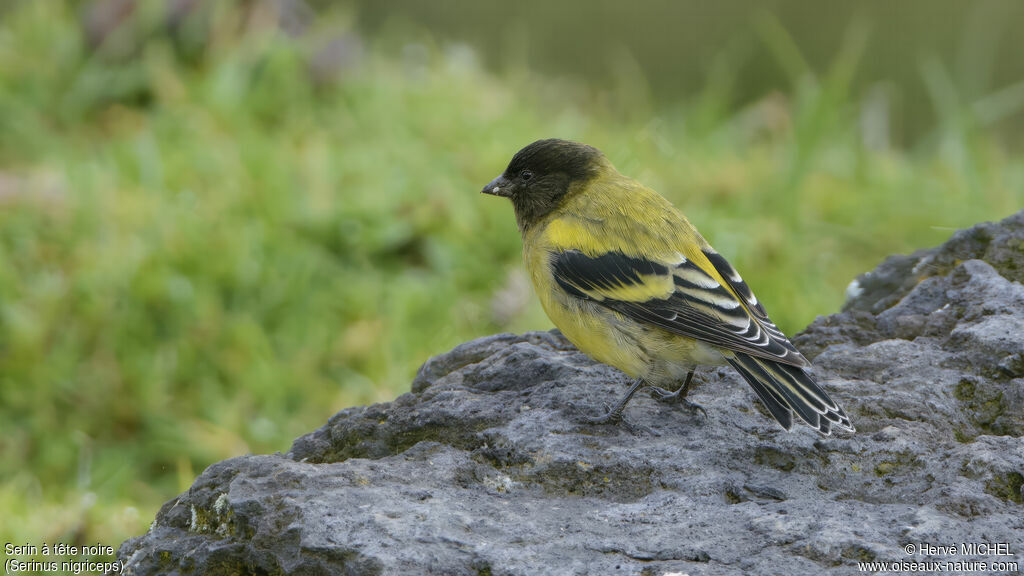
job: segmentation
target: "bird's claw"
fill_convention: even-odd
[[[708,417],[707,413],[705,409],[702,405],[684,399],[680,401],[684,406],[692,412],[700,412],[704,419],[706,420]]]
[[[669,391],[665,389],[656,387],[650,387],[650,394],[656,401],[669,404],[681,405],[694,412],[700,412],[706,420],[708,414],[702,405],[687,400],[682,392],[682,388],[674,392]]]
[[[610,405],[603,403],[605,409],[603,414],[596,416],[588,416],[580,407],[573,403],[569,403],[570,407],[574,409],[583,421],[590,424],[617,424],[625,422],[620,412],[616,412],[612,410]]]
[[[661,388],[653,386],[649,388],[651,396],[657,401],[667,403],[675,402],[679,397],[679,392],[674,392]]]
[[[635,424],[624,418],[620,412],[616,412],[612,410],[610,405],[603,403],[605,410],[603,414],[596,416],[589,416],[578,406],[570,402],[569,404],[577,413],[581,421],[586,424],[593,425],[611,425],[620,427],[634,435],[640,435],[659,436],[659,434],[650,428],[639,424]]]

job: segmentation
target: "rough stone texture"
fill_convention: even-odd
[[[820,318],[795,340],[814,360],[818,374],[858,427],[857,434],[823,437],[804,426],[786,434],[764,411],[742,379],[728,368],[703,369],[691,398],[707,407],[708,417],[656,403],[642,393],[625,412],[634,429],[581,425],[569,403],[598,408],[625,390],[626,377],[583,356],[556,333],[503,334],[469,342],[425,363],[408,392],[393,402],[341,411],[319,430],[296,440],[289,454],[238,457],[209,467],[188,491],[164,505],[149,533],[126,542],[118,552],[131,574],[691,574],[852,574],[860,561],[943,560],[1024,561],[1024,285],[1024,216],[1023,212],[997,224],[987,223],[957,234],[939,249],[891,259],[858,280],[860,291],[839,314]],[[959,545],[965,542],[1006,543],[1011,557],[905,553],[905,544]]]

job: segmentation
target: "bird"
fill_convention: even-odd
[[[811,364],[771,320],[763,306],[733,266],[709,244],[684,215],[656,191],[620,173],[599,149],[581,143],[554,138],[535,141],[517,152],[502,173],[483,188],[482,193],[510,199],[522,239],[524,264],[545,313],[570,342],[592,359],[618,369],[633,379],[628,391],[602,414],[584,419],[593,424],[617,424],[623,422],[622,412],[636,391],[647,386],[655,399],[706,412],[703,407],[686,399],[697,367],[731,365],[747,382],[775,420],[787,431],[792,429],[795,416],[825,436],[834,428],[855,432],[847,413],[823,390],[809,371]]]

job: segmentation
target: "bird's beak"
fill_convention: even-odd
[[[500,175],[483,188],[482,193],[487,194],[504,197],[509,197],[510,195],[511,183],[502,175]]]

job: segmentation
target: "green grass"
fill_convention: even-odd
[[[981,127],[975,108],[958,105],[937,64],[923,72],[947,121],[911,152],[865,147],[860,100],[848,88],[863,40],[854,33],[826,74],[795,73],[792,93],[736,113],[719,106],[729,88],[729,71],[713,72],[704,97],[669,110],[653,110],[645,100],[641,75],[625,72],[621,83],[602,93],[521,72],[497,77],[478,69],[464,53],[425,45],[422,59],[385,56],[388,50],[372,45],[360,62],[327,86],[310,83],[306,63],[322,34],[295,39],[261,28],[237,33],[230,8],[217,11],[208,49],[198,58],[183,58],[180,45],[156,33],[130,58],[105,57],[87,50],[72,10],[55,3],[23,2],[0,17],[0,454],[0,540],[21,543],[66,542],[113,544],[145,530],[160,504],[185,488],[206,465],[231,456],[282,450],[343,406],[389,400],[406,389],[419,363],[468,339],[496,332],[551,327],[521,279],[519,240],[509,204],[477,194],[518,148],[536,138],[557,136],[581,140],[602,148],[619,169],[671,198],[744,275],[781,327],[791,332],[840,307],[847,282],[891,253],[933,246],[958,228],[1007,215],[1024,204],[1024,163]]]

